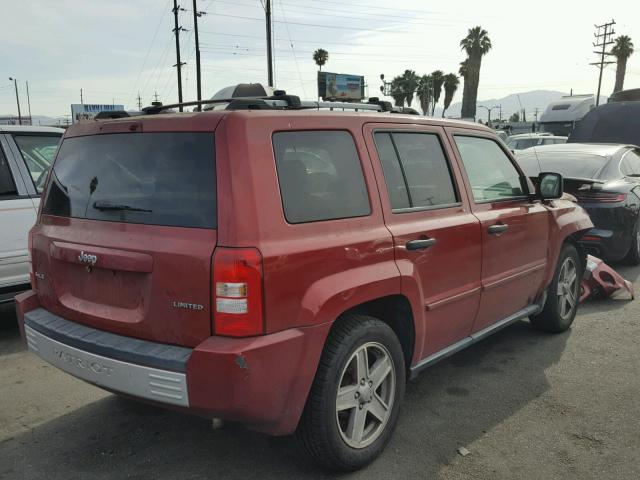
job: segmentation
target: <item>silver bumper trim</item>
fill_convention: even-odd
[[[182,373],[158,369],[113,359],[87,352],[64,344],[48,337],[25,324],[25,333],[29,350],[35,353],[44,360],[62,370],[76,377],[103,388],[158,402],[187,407],[189,403],[186,379],[186,375]]]

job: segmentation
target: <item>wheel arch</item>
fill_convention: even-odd
[[[359,314],[373,317],[385,323],[394,331],[400,342],[403,351],[405,362],[405,367],[408,373],[411,365],[416,343],[416,336],[414,318],[410,302],[408,298],[401,294],[393,294],[368,301],[352,307],[346,310],[338,316],[332,326],[332,330],[344,319],[353,314]]]

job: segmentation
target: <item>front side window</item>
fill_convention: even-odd
[[[455,141],[463,162],[472,189],[474,200],[480,202],[502,200],[524,195],[518,171],[496,142],[490,139],[470,136],[456,135]]]
[[[392,209],[434,207],[454,204],[458,201],[447,159],[438,136],[430,133],[398,132],[380,132],[375,134],[375,139],[384,174],[391,203]]]
[[[346,131],[295,131],[291,132],[278,132],[273,134],[273,145],[283,207],[286,220],[294,224],[370,215],[371,211],[366,186],[360,161],[352,136]]]
[[[50,167],[53,162],[57,148],[61,135],[25,135],[15,134],[13,137],[16,143],[29,172],[35,187],[38,193],[42,193],[45,180]]]

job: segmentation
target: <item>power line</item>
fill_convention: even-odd
[[[167,0],[166,4],[165,4],[161,18],[157,25],[153,36],[151,42],[147,51],[141,68],[138,74],[135,82],[127,100],[127,104],[129,104],[132,96],[135,91],[139,81],[141,75],[146,65],[151,50],[155,43],[156,38],[163,21],[169,9],[169,5],[171,0]]]
[[[283,5],[280,1],[280,7],[282,14],[287,34],[289,38],[289,42],[293,56],[300,81],[301,87],[302,87],[304,96],[306,97],[306,91],[297,59],[293,43],[290,34]]]
[[[341,19],[352,19],[369,22],[381,19],[390,20],[396,22],[401,21],[412,20],[411,25],[440,26],[452,26],[451,20],[443,20],[429,21],[426,17],[404,16],[389,14],[362,12],[351,10],[333,9],[329,9],[297,4],[283,3],[289,9],[293,9],[293,13],[299,14],[302,13],[308,13],[310,9],[314,15],[331,17]],[[217,2],[237,6],[259,7],[258,5],[249,3],[244,3],[221,0]],[[350,13],[370,16],[368,17],[357,16],[351,15],[344,15]],[[468,23],[457,20],[456,23]],[[321,12],[334,12],[332,13],[319,13]],[[420,20],[428,20],[426,21],[418,21]]]
[[[263,37],[254,35],[242,34],[236,34],[224,32],[213,32],[200,29],[200,33],[210,35],[244,38],[262,39]],[[345,46],[345,42],[333,41],[323,39],[317,40],[305,40],[294,38],[292,40],[297,43],[320,44],[336,45]],[[407,43],[389,43],[379,44],[367,42],[366,47],[398,47],[407,48]],[[288,39],[284,38],[279,38],[275,37],[276,41],[288,42]]]
[[[287,22],[291,25],[307,26],[321,28],[345,30],[364,31],[371,33],[380,33],[403,34],[402,35],[420,33],[415,31],[380,30],[379,30],[346,26],[326,25],[312,23],[294,22]],[[246,20],[259,21],[263,21],[263,19],[254,17],[250,17],[238,15],[225,14],[217,13],[216,16],[235,18]],[[282,21],[274,20],[274,23],[283,23]]]

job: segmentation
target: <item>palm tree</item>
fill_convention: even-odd
[[[444,81],[444,72],[440,70],[435,70],[431,75],[433,91],[433,99],[431,115],[434,115],[436,105],[439,101],[441,94]]]
[[[401,77],[401,82],[402,88],[405,94],[405,100],[408,107],[410,107],[416,90],[418,86],[420,78],[415,71],[407,69]]]
[[[423,115],[428,115],[433,96],[433,81],[431,76],[427,75],[423,75],[419,80],[419,83],[417,89],[417,93]]]
[[[444,76],[444,92],[445,90],[444,106],[442,116],[444,119],[445,112],[449,107],[460,82],[457,76],[453,73],[450,73]]]
[[[634,46],[629,36],[623,35],[616,38],[615,44],[610,53],[615,56],[617,60],[616,79],[614,89],[614,93],[623,89],[624,79],[626,72],[626,66],[628,58],[634,53]]]
[[[462,78],[464,83],[463,84],[463,100],[469,96],[470,80],[467,79],[469,72],[468,63],[468,59],[461,62],[459,68],[459,74]]]
[[[327,62],[329,58],[329,53],[325,50],[321,48],[318,49],[313,52],[313,59],[318,66],[320,71],[322,70],[322,66],[324,66]]]
[[[477,26],[468,30],[468,34],[460,43],[460,48],[467,53],[467,58],[465,62],[465,73],[464,77],[465,83],[462,110],[462,117],[467,118],[475,118],[477,97],[482,57],[493,47],[487,31],[480,26]]]
[[[390,86],[390,95],[394,100],[395,106],[402,107],[404,106],[405,94],[402,83],[402,77],[396,75],[393,79]]]

